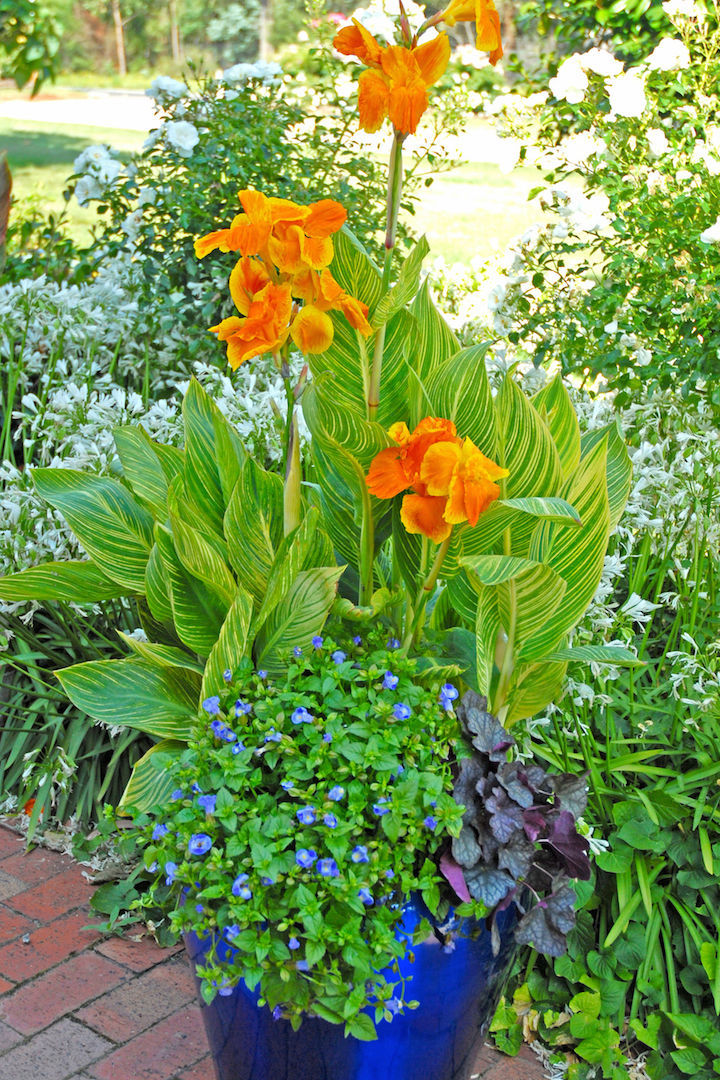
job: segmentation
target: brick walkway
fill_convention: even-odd
[[[150,940],[107,938],[83,927],[97,918],[89,913],[88,902],[92,889],[74,860],[41,848],[25,853],[23,837],[0,825],[0,1080],[215,1080],[199,1009],[196,1003],[193,981],[182,949],[161,950]],[[542,1080],[543,1072],[534,1054],[525,1047],[517,1059],[506,1058],[486,1046],[478,1059],[476,1077],[485,1080]]]

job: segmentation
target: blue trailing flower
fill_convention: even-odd
[[[336,650],[332,655],[332,659],[335,664],[339,665],[345,662],[347,658],[346,653],[341,650]]]
[[[215,814],[216,802],[216,796],[213,794],[209,794],[205,795],[202,795],[197,798],[197,802],[200,807],[205,810],[206,814],[211,815]]]
[[[357,864],[364,863],[368,863],[369,859],[367,849],[364,845],[357,845],[353,850],[351,854],[351,861]]]
[[[188,843],[188,850],[191,855],[202,855],[208,852],[212,846],[212,838],[205,833],[192,834]]]
[[[345,794],[345,789],[339,785],[334,785],[328,793],[328,798],[332,801],[340,801],[344,798]]]
[[[295,709],[291,715],[291,720],[294,725],[298,725],[306,723],[312,723],[313,719],[314,719],[312,715],[306,708],[301,706]]]
[[[202,707],[209,715],[218,715],[220,712],[220,701],[219,696],[215,695],[205,699],[202,703]]]
[[[408,719],[411,715],[412,712],[409,706],[403,703],[397,703],[393,708],[393,714],[395,718],[401,721]]]
[[[335,860],[329,857],[318,860],[317,869],[319,874],[324,877],[337,877],[341,874]]]
[[[232,680],[233,674],[230,669],[225,669],[223,672],[223,678],[225,682],[229,682]]]
[[[246,873],[242,873],[235,878],[231,887],[231,891],[233,895],[241,899],[250,899],[252,896],[252,892],[246,883],[249,879],[249,875]]]
[[[374,899],[371,892],[368,888],[361,888],[358,892],[358,896],[361,900],[366,906],[372,906],[374,903]]]
[[[298,809],[295,814],[302,825],[312,825],[316,820],[316,812],[315,807],[311,805],[307,805]]]
[[[172,861],[166,861],[164,868],[165,874],[165,884],[168,886],[174,882],[178,867],[176,863]]]
[[[152,833],[152,840],[156,841],[159,840],[166,835],[169,831],[169,826],[164,823],[157,823],[154,827]]]
[[[396,689],[400,678],[388,670],[385,672],[383,682],[383,688],[391,691]]]
[[[303,849],[298,850],[295,857],[297,864],[302,868],[306,869],[311,867],[317,858],[317,853],[312,849]]]

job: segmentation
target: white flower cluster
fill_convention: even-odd
[[[124,171],[123,163],[114,156],[110,147],[106,145],[90,145],[74,160],[73,173],[79,175],[74,191],[75,196],[82,207],[90,201],[102,198]]]
[[[253,63],[238,63],[224,70],[221,76],[221,81],[226,84],[233,85],[244,83],[250,81],[256,81],[270,87],[281,81],[283,73],[282,68],[276,62],[258,61]]]
[[[157,102],[163,104],[178,101],[184,97],[189,93],[188,88],[185,83],[167,76],[159,76],[154,79],[149,88],[145,89],[145,94],[153,99]]]

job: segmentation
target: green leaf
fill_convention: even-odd
[[[632,484],[633,467],[625,444],[620,434],[616,421],[605,427],[588,432],[583,435],[581,442],[582,458],[586,457],[592,450],[606,438],[607,459],[606,464],[607,490],[610,519],[610,533],[614,531],[622,516]]]
[[[500,617],[496,590],[489,586],[481,585],[478,596],[475,622],[477,691],[487,697],[490,692],[498,634],[500,630]]]
[[[0,579],[0,600],[14,602],[26,600],[53,601],[69,603],[94,603],[127,595],[128,590],[104,574],[92,561],[73,561],[48,563],[27,569]]]
[[[641,667],[645,666],[644,662],[628,649],[621,646],[607,645],[586,645],[555,650],[545,658],[549,661],[560,661],[590,663],[602,663],[625,667]]]
[[[508,696],[507,711],[504,722],[508,727],[521,720],[529,718],[559,700],[562,696],[567,668],[567,663],[552,663],[540,662],[518,668],[514,675],[512,688]]]
[[[186,743],[175,739],[163,739],[144,754],[134,765],[131,776],[117,807],[118,813],[123,814],[133,807],[142,812],[147,812],[151,807],[166,804],[175,785],[170,770],[186,748]]]
[[[142,500],[155,517],[164,520],[166,513],[166,505],[168,481],[160,459],[156,453],[153,442],[145,430],[139,426],[125,426],[115,430],[114,439],[125,477],[137,497]]]
[[[547,497],[562,494],[559,490],[561,474],[560,458],[548,426],[539,415],[511,375],[506,375],[495,400],[498,431],[498,452],[494,460],[509,471],[509,476],[504,482],[503,498],[510,499],[531,496]]]
[[[317,565],[326,565],[327,559],[315,559],[313,555],[333,555],[330,546],[322,543],[324,534],[319,525],[320,514],[318,508],[312,507],[296,529],[281,541],[269,575],[265,594],[253,625],[254,637],[271,612],[287,594],[299,572]]]
[[[330,269],[334,278],[347,293],[365,303],[373,311],[382,294],[382,283],[380,270],[371,259],[361,243],[345,225],[333,238],[334,254]]]
[[[239,436],[234,428],[218,410],[213,415],[216,461],[220,482],[223,503],[224,507],[228,505],[241,471],[249,456]]]
[[[496,586],[497,605],[500,621],[507,635],[513,634],[513,647],[517,650],[519,644],[530,639],[558,607],[566,590],[566,583],[548,566],[515,556],[487,555],[465,562],[471,578],[475,577],[484,586]]]
[[[200,533],[175,513],[171,505],[170,517],[174,547],[178,558],[187,572],[202,582],[228,607],[233,601],[237,590],[236,582],[224,558],[218,553],[217,546],[212,544]]]
[[[402,264],[396,282],[377,304],[372,317],[372,324],[374,328],[379,328],[388,322],[390,318],[411,301],[417,295],[422,264],[430,249],[427,239],[423,236],[416,243]]]
[[[201,676],[204,668],[193,656],[183,649],[171,646],[138,640],[118,630],[118,635],[131,651],[137,655],[162,667],[187,669],[198,672]]]
[[[566,478],[574,472],[580,462],[581,446],[579,423],[571,400],[560,374],[546,385],[532,400],[533,406],[545,417],[559,456],[563,477]]]
[[[459,435],[464,438],[468,436],[485,455],[495,460],[497,435],[492,396],[486,369],[485,358],[488,348],[487,343],[463,349],[430,374],[425,383],[431,405],[431,415],[452,420],[455,424]]]
[[[375,1041],[378,1037],[377,1031],[371,1017],[364,1013],[357,1013],[345,1026],[345,1032],[355,1038],[364,1041]]]
[[[124,587],[126,593],[144,594],[145,571],[152,544],[153,519],[151,514],[134,499],[124,486],[114,480],[74,470],[53,468],[33,470],[33,478],[38,494],[61,512],[85,550],[101,571]]]
[[[174,626],[180,640],[189,648],[201,656],[208,656],[218,637],[230,603],[213,588],[187,572],[176,553],[171,532],[162,525],[156,528],[156,540],[169,586],[169,595]]]
[[[137,658],[92,662],[74,665],[56,673],[60,683],[73,704],[95,719],[110,725],[119,725],[143,731],[158,738],[187,739],[197,712],[201,679],[195,671],[163,667],[153,661]]]
[[[430,374],[459,351],[460,345],[455,335],[432,301],[430,290],[430,279],[426,277],[410,309],[416,321],[416,331],[411,342],[411,367],[423,384]],[[415,424],[428,413],[419,408],[414,417]]]
[[[145,575],[145,591],[148,607],[152,616],[157,622],[164,623],[171,622],[173,618],[172,605],[170,599],[170,581],[165,569],[157,541],[151,549]]]
[[[495,504],[500,508],[504,507],[551,522],[562,524],[573,524],[579,526],[583,523],[575,508],[564,499],[557,497],[525,497],[500,500]]]
[[[452,543],[442,571],[444,578],[457,573],[461,561],[489,553],[502,546],[503,535],[506,529],[512,529],[513,547],[517,553],[522,553],[523,546],[518,540],[521,525],[528,534],[527,543],[538,519],[570,524],[579,523],[578,515],[573,507],[563,499],[556,498],[529,497],[509,500],[496,500],[480,517],[476,526],[463,525],[453,530],[458,542]]]
[[[222,464],[219,460],[219,451],[216,436],[217,425],[230,427],[227,421],[196,379],[192,377],[182,405],[185,433],[185,486],[188,496],[197,507],[205,522],[216,534],[222,535],[222,526],[226,505],[221,477]],[[233,444],[233,434],[227,438]],[[228,444],[226,440],[223,445],[226,451]]]
[[[395,498],[392,502],[392,519],[393,555],[397,562],[404,583],[416,594],[421,582],[422,537],[418,534],[412,534],[408,532],[400,518],[401,508],[401,501]]]
[[[268,579],[283,533],[283,484],[279,476],[264,470],[249,457],[242,468],[224,519],[224,531],[228,546],[228,556],[232,567],[241,583],[260,605],[264,597]]]
[[[259,636],[257,646],[257,664],[274,674],[284,671],[293,648],[298,646],[304,649],[310,646],[312,637],[320,633],[334,600],[339,579],[345,567],[319,567],[299,573],[284,600],[272,611]]]
[[[253,607],[252,596],[240,586],[220,631],[217,641],[210,652],[204,672],[200,696],[202,700],[220,691],[227,685],[223,677],[223,672],[227,669],[233,671],[239,663],[249,652],[249,633]]]

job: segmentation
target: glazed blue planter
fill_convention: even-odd
[[[343,1027],[317,1018],[306,1018],[297,1032],[286,1019],[274,1020],[270,1008],[257,1006],[257,993],[248,991],[242,982],[229,997],[217,996],[210,1006],[203,1005],[202,1011],[218,1080],[469,1080],[510,968],[515,950],[513,931],[517,917],[514,907],[496,916],[501,941],[498,956],[492,954],[490,931],[469,920],[458,920],[459,935],[452,952],[445,952],[434,936],[414,948],[415,962],[401,961],[402,974],[413,976],[405,994],[421,1003],[417,1009],[378,1024],[378,1039],[370,1043],[343,1036]],[[420,901],[406,904],[401,932],[410,935],[426,910]],[[201,962],[208,945],[193,935],[186,936],[186,947],[193,964]]]

